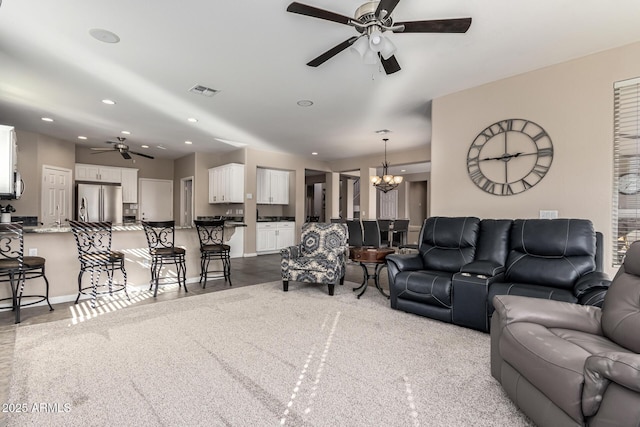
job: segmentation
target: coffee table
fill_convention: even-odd
[[[395,250],[391,248],[363,247],[355,247],[350,249],[350,259],[359,263],[363,270],[363,282],[359,287],[353,288],[353,291],[363,289],[357,296],[358,300],[363,295],[367,288],[369,279],[373,279],[376,287],[382,295],[389,298],[380,285],[379,278],[380,271],[386,266],[386,256],[395,252]],[[373,267],[373,272],[372,274],[368,268]]]

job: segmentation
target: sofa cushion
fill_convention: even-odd
[[[545,395],[572,418],[579,423],[583,422],[581,403],[584,363],[591,353],[583,348],[557,335],[554,331],[537,324],[522,322],[506,325],[503,330],[499,345],[499,351],[502,359],[522,375],[537,389]]]
[[[551,220],[529,219],[519,219],[514,221],[511,231],[510,240],[510,250],[506,267],[506,281],[543,285],[553,284],[554,287],[571,290],[576,280],[585,274],[595,270],[596,238],[592,223],[588,220],[580,219],[559,219]]]
[[[430,217],[425,221],[421,235],[422,239],[419,249],[426,270],[434,270],[453,273],[458,272],[462,266],[474,260],[480,220],[474,217]]]
[[[487,298],[489,311],[490,315],[493,311],[493,297],[497,295],[512,295],[548,299],[573,303],[577,303],[577,299],[571,291],[547,286],[534,285],[526,283],[496,282],[491,285]]]
[[[614,342],[636,353],[640,353],[640,309],[640,266],[638,262],[640,258],[640,244],[633,244],[627,252],[623,265],[619,270],[607,292],[602,311],[602,323],[603,333]]]
[[[447,308],[451,308],[451,286],[452,278],[451,274],[435,271],[423,271],[404,271],[399,273],[395,278],[394,282],[389,285],[393,287],[392,292],[396,295],[398,299],[405,299],[423,303]]]

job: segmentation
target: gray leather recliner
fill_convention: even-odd
[[[610,285],[602,308],[558,301],[506,295],[495,296],[493,302],[495,309],[491,326],[491,372],[517,406],[539,426],[639,426],[640,420],[640,242],[636,242],[629,249],[623,264]]]

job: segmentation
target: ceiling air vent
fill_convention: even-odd
[[[218,93],[220,91],[200,85],[193,86],[189,91],[194,93],[209,97],[211,97]]]

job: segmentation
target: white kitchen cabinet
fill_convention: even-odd
[[[130,168],[121,168],[121,179],[122,187],[123,203],[138,203],[138,169]]]
[[[83,164],[75,164],[75,180],[80,181],[106,182],[113,183],[122,183],[121,170],[122,168],[97,165]]]
[[[287,222],[260,222],[257,224],[256,243],[256,252],[260,254],[273,253],[277,252],[281,249],[295,244],[295,222],[285,221]]]
[[[244,176],[245,168],[243,164],[231,163],[218,167],[209,169],[209,203],[244,203]]]
[[[295,222],[277,222],[277,228],[276,243],[278,250],[286,247],[295,245]]]
[[[268,253],[277,251],[276,234],[277,234],[276,223],[274,222],[265,222],[257,224],[256,243],[256,251],[259,253]]]
[[[258,168],[257,171],[257,204],[274,204],[285,205],[289,204],[289,172],[277,170]]]

